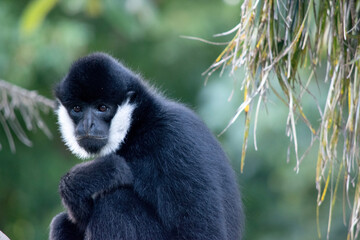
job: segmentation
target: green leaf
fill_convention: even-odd
[[[42,23],[44,20],[46,16],[55,6],[57,4],[58,0],[35,0],[31,2],[30,2],[28,6],[25,9],[21,17],[20,24],[20,30],[21,34],[27,35],[31,35]]]

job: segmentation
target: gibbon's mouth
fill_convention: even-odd
[[[76,137],[77,142],[78,141],[87,139],[91,140],[89,139],[100,140],[106,140],[109,138],[105,136],[101,136],[87,135],[83,135],[85,136],[80,136]]]
[[[86,135],[87,136],[82,136],[77,140],[78,144],[88,152],[94,154],[98,153],[107,143],[108,139],[107,137],[96,136],[92,136]]]

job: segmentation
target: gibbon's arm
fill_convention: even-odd
[[[79,164],[74,167],[61,179],[59,188],[61,197],[64,205],[67,208],[70,219],[77,224],[80,229],[84,230],[87,225],[93,209],[93,199],[100,194],[118,187],[124,187],[132,185],[133,177],[130,169],[123,158],[120,157],[113,154],[108,156],[103,157],[87,162]]]

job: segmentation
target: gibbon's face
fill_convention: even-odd
[[[130,127],[133,112],[135,104],[130,103],[130,97],[129,93],[126,89],[127,74],[115,60],[104,54],[93,54],[74,63],[68,74],[56,88],[55,93],[58,100],[58,110],[57,108],[58,121],[63,140],[70,150],[80,158],[87,158],[99,155],[103,156],[118,150],[123,142]]]
[[[121,145],[130,127],[131,121],[131,116],[134,106],[126,102],[119,106],[111,106],[103,104],[95,105],[79,103],[75,103],[69,106],[65,106],[60,103],[57,113],[62,137],[65,143],[72,152],[80,158],[88,158],[97,155],[104,156],[117,150]]]

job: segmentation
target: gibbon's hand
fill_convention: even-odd
[[[118,156],[113,154],[107,156],[101,157],[91,161],[79,164],[74,167],[64,176],[61,179],[59,188],[61,197],[64,205],[67,209],[71,220],[78,225],[81,229],[85,229],[92,212],[93,206],[93,199],[100,194],[118,187],[123,187],[130,186],[133,181],[133,177],[131,171],[124,158]]]

